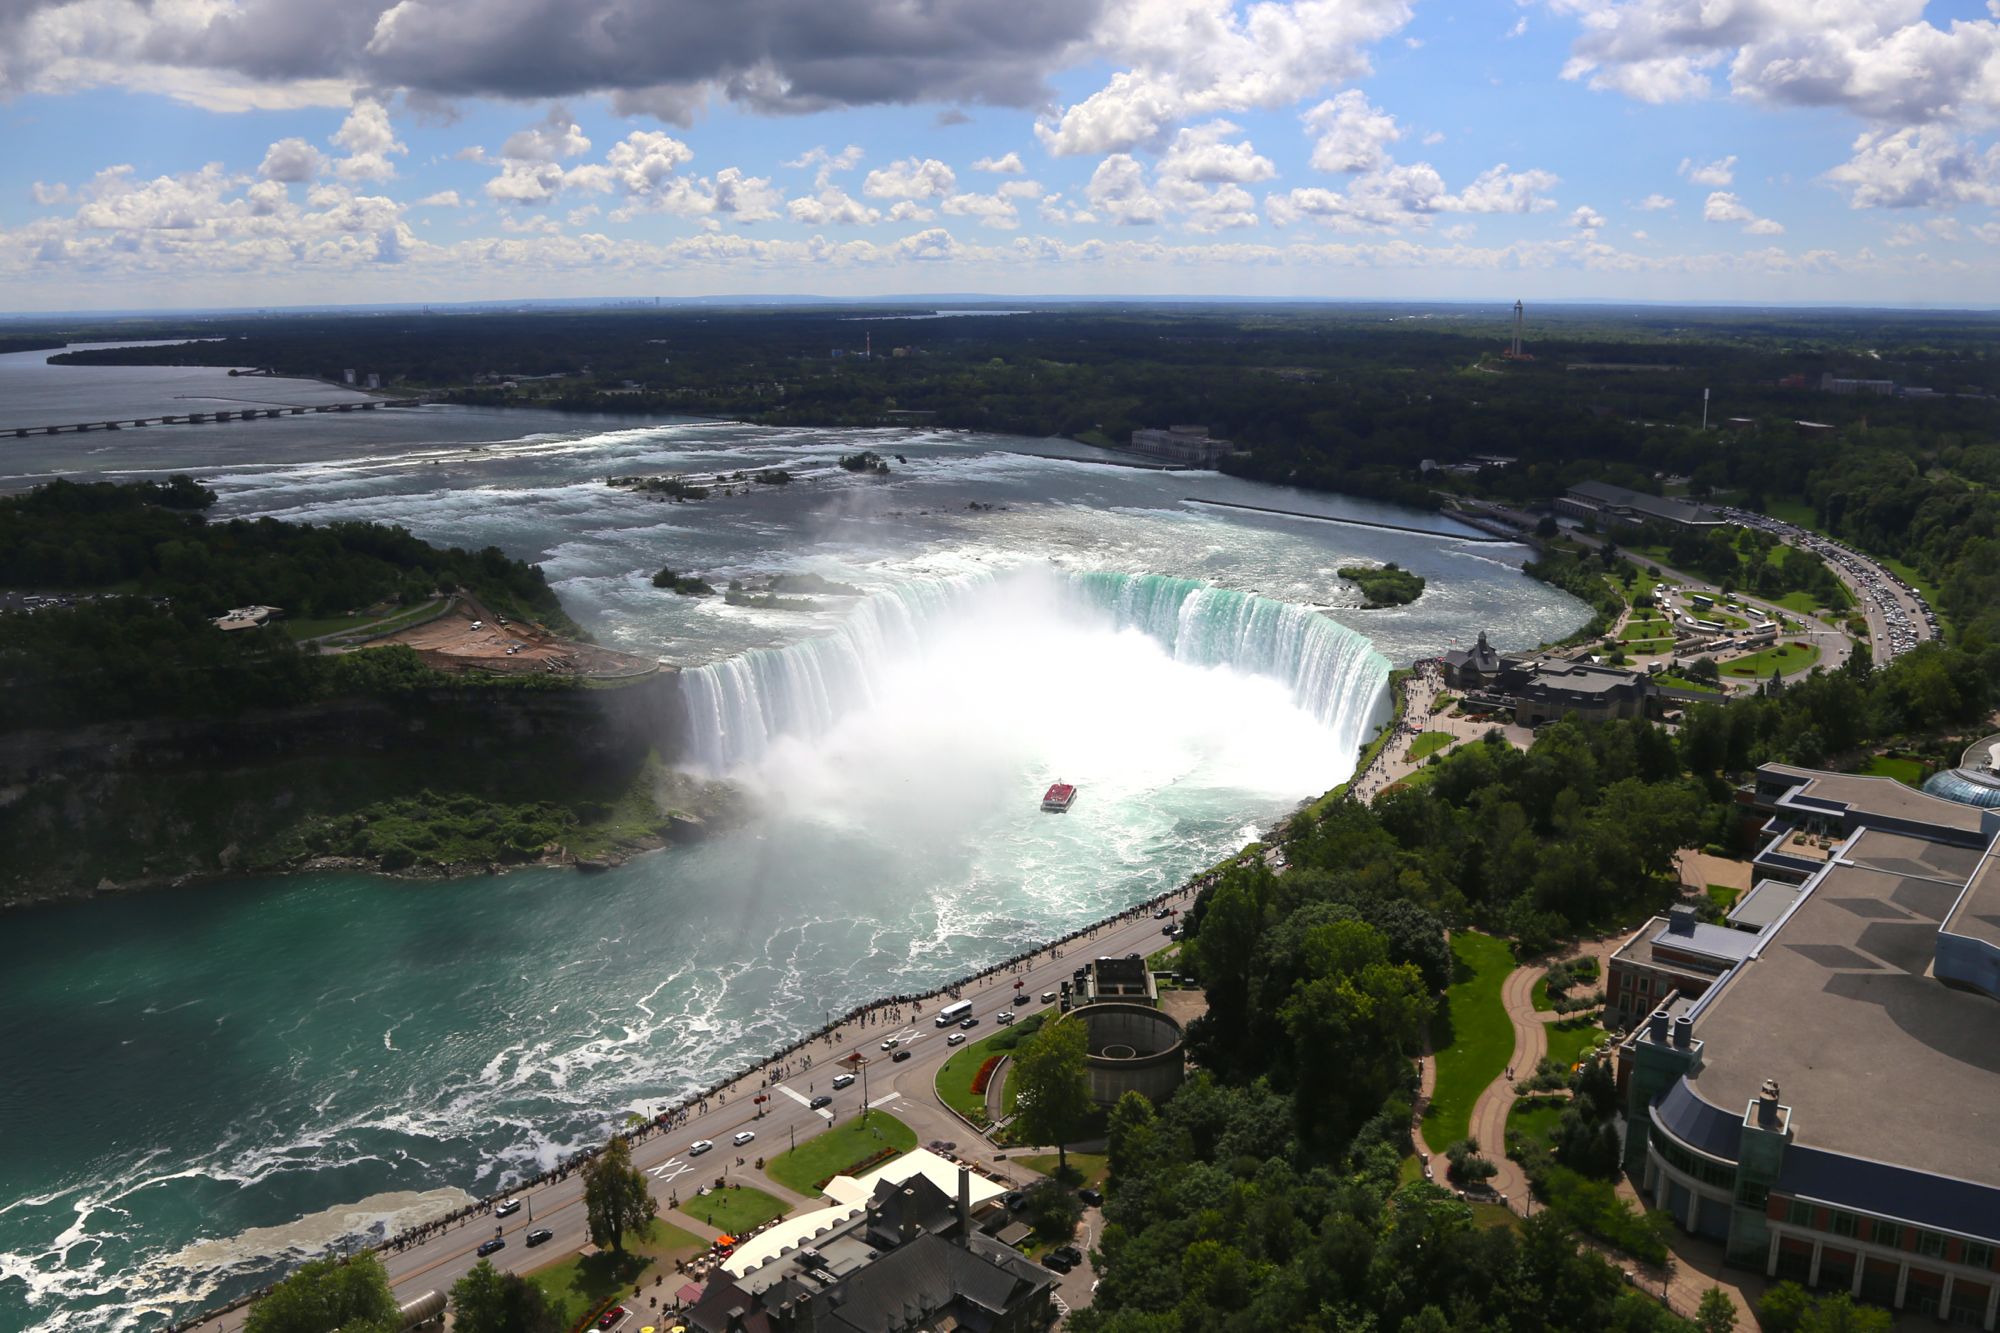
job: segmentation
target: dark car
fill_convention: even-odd
[[[1069,1267],[1074,1267],[1081,1264],[1083,1260],[1082,1252],[1073,1245],[1062,1245],[1051,1252],[1052,1256],[1059,1258]]]
[[[892,1056],[892,1062],[899,1062],[907,1060],[911,1058],[914,1053],[910,1050],[906,1048],[897,1050]]]
[[[1059,1273],[1068,1273],[1076,1266],[1075,1262],[1067,1257],[1062,1251],[1058,1250],[1044,1255],[1040,1262],[1043,1266]]]
[[[477,1254],[483,1257],[497,1252],[505,1247],[507,1242],[503,1237],[496,1236],[481,1243],[477,1248]]]
[[[527,1246],[536,1247],[553,1239],[553,1231],[547,1228],[536,1228],[527,1232],[524,1239]]]
[[[1006,1208],[1010,1211],[1018,1211],[1025,1207],[1027,1202],[1025,1194],[1021,1191],[1009,1191],[1003,1197]]]
[[[976,1027],[980,1021],[977,1016],[969,1016],[961,1021],[958,1026],[962,1029],[970,1029]]]
[[[1085,1204],[1092,1207],[1101,1207],[1103,1200],[1102,1192],[1094,1188],[1086,1188],[1078,1190],[1078,1197]]]
[[[809,1103],[809,1109],[816,1110],[831,1105],[833,1098],[825,1093],[812,1098]]]

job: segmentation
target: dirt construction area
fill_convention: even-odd
[[[444,615],[369,643],[370,648],[398,642],[412,648],[434,669],[453,672],[475,671],[511,674],[552,674],[607,678],[640,675],[659,669],[657,661],[564,639],[536,627],[499,617],[467,598],[458,600]]]

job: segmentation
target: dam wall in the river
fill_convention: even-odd
[[[345,813],[385,799],[428,791],[512,803],[612,795],[641,772],[650,753],[673,763],[686,745],[677,673],[661,672],[616,688],[443,687],[279,709],[248,710],[229,718],[162,719],[0,735],[0,844],[11,849],[0,872],[0,907],[85,893],[103,884],[140,884],[227,873],[256,866],[267,843],[308,816]]]

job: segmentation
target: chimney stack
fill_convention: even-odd
[[[971,1232],[971,1204],[970,1171],[966,1164],[960,1163],[958,1170],[958,1183],[957,1208],[961,1245],[969,1248]]]
[[[1673,1044],[1683,1049],[1691,1048],[1692,1038],[1693,1018],[1684,1015],[1673,1020]]]
[[[1648,1020],[1648,1034],[1654,1042],[1664,1044],[1668,1038],[1668,1014],[1663,1006],[1650,1013]]]
[[[1777,1129],[1780,1091],[1776,1080],[1766,1079],[1761,1087],[1758,1099],[1757,1119],[1760,1127]]]

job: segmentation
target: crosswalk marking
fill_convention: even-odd
[[[649,1172],[661,1185],[668,1185],[681,1176],[690,1172],[694,1169],[691,1163],[682,1163],[676,1158],[671,1158]]]
[[[801,1105],[810,1105],[809,1099],[805,1095],[801,1094],[791,1087],[780,1084],[777,1089]]]

